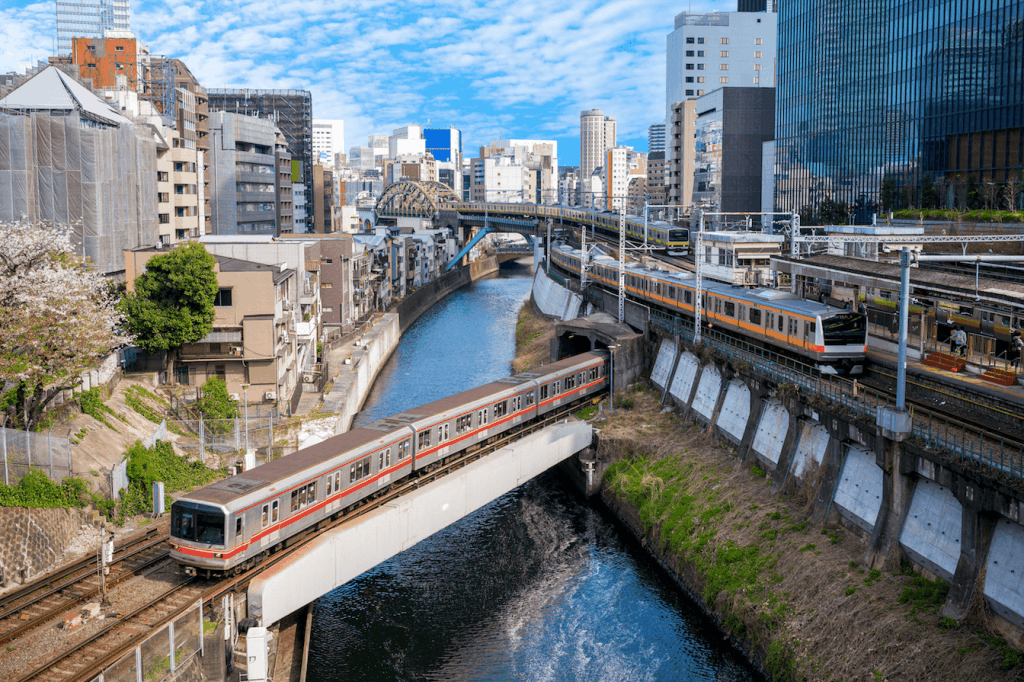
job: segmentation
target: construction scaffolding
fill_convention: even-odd
[[[209,112],[219,111],[242,114],[251,116],[255,115],[273,120],[285,136],[292,159],[301,162],[306,202],[310,212],[314,204],[312,180],[313,153],[312,148],[312,115],[311,92],[303,90],[221,89],[207,89]],[[312,225],[312,214],[307,218],[310,229]]]

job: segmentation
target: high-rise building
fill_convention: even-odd
[[[272,120],[252,115],[233,114],[226,112],[213,112],[210,117],[212,143],[210,154],[212,185],[212,235],[278,235],[276,150],[278,130]]]
[[[462,160],[463,162],[461,131],[455,128],[429,129],[423,130],[426,151],[433,156],[436,164],[439,181],[453,189],[461,192],[462,176]]]
[[[884,3],[822,3],[809,0],[786,0],[779,16],[779,79],[776,118],[775,210],[816,209],[825,198],[846,203],[858,222],[867,222],[876,210],[910,207],[982,208],[998,197],[1005,183],[1019,180],[1024,154],[1024,0],[996,0],[986,3],[939,3],[924,13],[914,0],[894,0]]]
[[[76,37],[89,38],[102,38],[105,31],[130,31],[130,15],[129,0],[56,0],[57,51],[60,56],[70,55],[72,47],[72,39]]]
[[[670,120],[672,105],[692,97],[698,97],[722,87],[774,87],[777,32],[777,15],[763,9],[714,13],[682,12],[675,17],[674,29],[667,37],[666,60],[666,120]],[[766,4],[762,1],[743,5],[757,7]],[[668,149],[668,162],[672,160],[671,144]]]
[[[602,166],[606,150],[616,146],[616,117],[607,117],[598,109],[580,111],[580,162],[581,178],[589,178],[595,169]]]
[[[718,88],[695,101],[695,165],[693,179],[693,207],[706,212],[759,212],[761,207],[762,142],[772,139],[774,130],[775,90],[770,88],[734,88]]]
[[[665,139],[666,127],[664,123],[657,123],[649,126],[648,131],[648,153],[665,152]]]
[[[667,203],[667,189],[666,185],[667,175],[667,170],[665,160],[666,153],[663,151],[649,153],[648,158],[647,189],[649,197],[649,203],[653,205],[663,205]],[[657,213],[662,213],[660,208]]]
[[[677,102],[671,107],[666,166],[667,170],[667,203],[679,207],[688,208],[692,203],[694,168],[694,157],[696,106],[696,99],[690,98],[683,102]]]
[[[314,162],[335,169],[335,155],[345,151],[344,142],[344,120],[313,119],[312,144]]]
[[[312,206],[312,183],[304,179],[311,177],[313,163],[312,132],[313,126],[311,92],[304,90],[217,89],[208,89],[209,110],[242,114],[250,117],[257,116],[272,120],[285,136],[293,162],[298,162],[300,167],[298,174],[293,173],[293,178],[300,177],[304,180],[305,206]],[[296,210],[295,232],[312,231],[312,219],[307,215],[305,226],[298,223],[299,215]]]

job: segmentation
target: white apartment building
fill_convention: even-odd
[[[513,155],[484,156],[472,160],[471,202],[484,202],[527,203],[524,197],[528,185],[526,177],[528,170],[523,159]],[[489,148],[480,148],[486,154]]]
[[[755,12],[682,12],[675,17],[674,30],[667,36],[666,93],[666,120],[672,122],[672,105],[723,87],[756,87],[773,88],[775,84],[775,67],[777,43],[777,15],[770,10]],[[668,143],[666,160],[670,163],[673,159],[673,145]]]
[[[625,146],[616,146],[605,151],[605,185],[608,197],[607,206],[609,210],[617,210],[621,207],[625,207],[625,199],[628,195],[629,177],[629,158],[632,148]]]
[[[313,159],[315,163],[332,168],[336,167],[335,161],[336,155],[345,151],[344,140],[344,120],[313,119],[312,138]]]
[[[305,191],[305,183],[295,183],[293,186],[293,202],[292,206],[293,212],[293,224],[300,229],[305,226],[308,215]]]
[[[421,125],[409,125],[394,130],[392,135],[388,138],[388,158],[397,159],[402,155],[417,154],[422,156],[426,153],[426,144]],[[377,136],[371,136],[371,143],[374,142],[372,138]]]
[[[616,146],[616,117],[607,117],[598,109],[580,111],[580,169],[582,178],[588,178],[595,169],[603,165],[605,150]]]
[[[515,157],[525,168],[523,201],[527,203],[552,203],[557,201],[558,161],[557,142],[552,140],[511,139],[513,140],[499,140],[490,142],[489,148],[491,156],[506,155]]]

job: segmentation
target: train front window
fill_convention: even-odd
[[[203,542],[209,544],[224,544],[225,522],[223,512],[215,507],[182,501],[172,503],[171,516],[171,536],[182,540]]]
[[[688,237],[688,234],[686,230],[673,229],[669,231],[669,242],[680,242],[687,241]]]
[[[866,336],[866,321],[864,315],[856,313],[843,313],[824,318],[822,322],[822,329],[825,345],[864,345]]]
[[[224,545],[224,518],[222,515],[198,514],[197,541],[209,544]]]

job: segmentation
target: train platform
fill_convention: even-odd
[[[971,362],[942,350],[925,351],[923,360],[908,357],[907,366],[908,378],[926,379],[946,385],[959,392],[969,393],[1008,405],[1014,405],[1024,409],[1024,389],[1019,380],[1020,375],[1006,370],[1001,366],[986,366]],[[869,346],[867,353],[872,362],[889,368],[896,372],[898,358],[896,353],[883,348]]]

